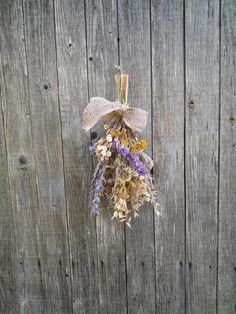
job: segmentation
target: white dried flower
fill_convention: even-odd
[[[108,142],[112,142],[112,137],[109,133],[106,137],[106,139]]]
[[[103,148],[103,146],[101,145],[97,145],[97,150],[102,150]]]

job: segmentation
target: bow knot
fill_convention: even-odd
[[[147,122],[147,117],[148,113],[144,110],[137,108],[132,107],[130,108],[126,105],[125,105],[120,102],[111,102],[103,98],[99,97],[92,97],[89,103],[86,107],[83,114],[83,128],[87,131],[91,129],[95,124],[113,119],[113,118],[118,119],[121,117],[126,125],[132,130],[140,133],[146,128]]]

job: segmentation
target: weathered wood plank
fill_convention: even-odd
[[[59,84],[59,95],[62,125],[62,130],[64,161],[64,165],[66,188],[66,195],[68,211],[68,225],[69,229],[72,264],[72,280],[73,308],[75,313],[99,313],[98,271],[97,260],[96,228],[94,219],[90,214],[88,206],[88,200],[92,168],[92,163],[91,158],[88,153],[88,147],[90,140],[90,136],[85,134],[82,128],[82,113],[88,101],[87,80],[86,45],[85,26],[85,9],[83,1],[63,1],[55,0],[55,8],[58,70]]]
[[[47,308],[46,312],[67,313],[71,311],[71,289],[70,266],[68,244],[65,192],[62,154],[61,131],[58,98],[58,88],[56,62],[55,37],[54,26],[54,10],[53,1],[32,1],[24,0],[23,2],[28,71],[30,106],[32,125],[32,129],[33,143],[37,168],[37,186],[39,197],[39,210],[36,214],[39,216],[42,239],[38,251],[40,258],[40,269],[42,273],[42,284],[44,291]]]
[[[187,281],[187,313],[216,313],[216,286],[217,264],[217,220],[218,176],[218,142],[219,100],[219,1],[205,1],[187,1],[185,10],[186,26],[186,216],[186,230],[187,234],[186,243]]]
[[[44,274],[42,274],[40,263],[40,253],[43,247],[44,240],[40,225],[41,225],[38,202],[38,194],[36,182],[36,170],[35,166],[31,132],[31,124],[28,89],[27,74],[27,69],[24,38],[22,5],[21,1],[1,2],[1,53],[3,85],[3,89],[5,94],[2,100],[2,110],[3,110],[9,173],[9,179],[11,191],[13,222],[14,220],[16,253],[15,270],[17,278],[16,286],[11,288],[16,290],[15,297],[10,313],[25,313],[29,312],[36,313],[46,313],[48,308],[46,303],[45,290],[43,283]],[[12,253],[13,258],[15,253]]]
[[[183,39],[184,35],[183,14],[183,1],[152,1],[152,62],[153,84],[153,141],[154,167],[154,178],[157,184],[159,195],[160,210],[164,217],[156,217],[155,221],[156,255],[156,291],[157,313],[185,313],[185,214],[184,179],[184,51]]]
[[[218,313],[223,314],[236,312],[236,223],[236,141],[236,103],[235,99],[236,91],[236,67],[235,63],[236,57],[236,2],[229,0],[223,0],[221,11],[221,23],[222,27],[221,34],[221,105],[220,164],[220,183],[219,206],[219,249],[218,282]]]
[[[89,0],[86,4],[87,40],[88,62],[89,97],[96,96],[100,96],[110,100],[117,100],[117,92],[114,75],[115,75],[115,67],[118,63],[117,24],[117,8],[115,0],[102,1],[98,0],[93,1]],[[111,220],[112,212],[105,209],[97,219],[97,238],[98,256],[99,278],[100,305],[101,313],[126,313],[126,288],[125,265],[124,226],[124,225]],[[96,135],[100,136],[105,133],[101,126],[100,128],[95,128],[92,134],[92,139],[97,140]]]
[[[3,68],[1,64],[1,57],[0,60],[0,97],[1,101],[0,120],[0,207],[1,211],[0,218],[0,285],[0,313],[16,313],[16,303],[18,299],[17,288],[17,276],[16,269],[17,265],[16,261],[17,255],[15,244],[14,223],[12,212],[11,196],[10,191],[8,168],[8,162],[6,146],[5,131],[2,112],[3,112],[4,108],[6,93],[5,95],[4,85]]]
[[[150,67],[151,63],[150,56],[150,9],[148,1],[132,1],[120,0],[118,3],[118,16],[120,44],[120,61],[123,71],[130,74],[130,83],[128,101],[131,105],[140,107],[148,111],[149,117],[147,128],[143,135],[149,142],[149,153],[152,153],[151,109],[151,71]],[[155,272],[154,239],[154,231],[153,210],[152,206],[148,205],[143,208],[138,218],[132,221],[133,227],[131,231],[126,225],[126,252],[127,274],[128,313],[155,313]]]

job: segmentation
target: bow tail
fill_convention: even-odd
[[[87,131],[89,130],[95,125],[99,122],[109,120],[114,115],[116,110],[118,110],[121,106],[121,104],[117,102],[110,102],[103,98],[99,97],[95,97],[91,98],[90,102],[86,107],[83,114],[83,128]]]
[[[148,113],[145,111],[141,109],[137,108],[128,108],[125,112],[123,119],[124,123],[131,129],[139,133],[142,133],[146,127],[147,123],[147,119]]]

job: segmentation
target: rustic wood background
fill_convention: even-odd
[[[236,311],[236,0],[86,0],[0,0],[1,11],[0,22],[0,91],[1,99],[0,122],[0,313],[89,313],[143,313],[232,314]],[[87,152],[90,141],[99,138],[99,128],[88,135],[81,128],[81,115],[90,97],[97,95],[113,100],[117,95],[114,78],[115,68],[119,63],[130,76],[129,102],[149,111],[149,123],[144,135],[151,143],[149,150],[155,161],[154,175],[163,217],[157,217],[150,206],[144,208],[141,216],[133,225],[133,232],[123,225],[110,221],[111,212],[105,210],[100,218],[92,218],[88,206],[88,194],[93,164]]]

